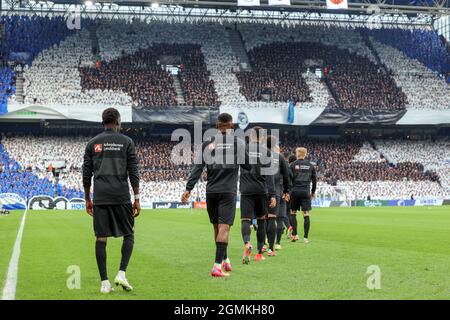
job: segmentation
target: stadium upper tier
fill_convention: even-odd
[[[69,31],[61,18],[26,18],[14,16],[2,18],[6,25],[9,46],[5,49],[8,57],[17,56],[17,52],[29,53],[24,74],[25,104],[69,105],[74,107],[86,104],[132,106],[143,108],[175,106],[184,100],[187,106],[263,107],[286,106],[290,99],[299,100],[302,108],[331,106],[349,110],[449,109],[450,104],[449,87],[444,77],[449,71],[449,53],[435,32],[419,30],[420,31],[349,29],[332,26],[316,26],[285,28],[272,25],[250,24],[228,25],[153,22],[149,24],[137,21],[130,23],[119,20],[82,20],[82,30]],[[2,99],[14,104],[16,95],[0,92]],[[173,75],[164,65],[179,65],[179,75]],[[318,67],[325,71],[323,77],[317,77],[314,71]],[[240,63],[247,58],[250,64],[247,68]],[[17,42],[22,37],[27,40],[22,43]]]
[[[336,140],[286,139],[281,147],[285,151],[291,151],[298,145],[307,147],[310,153],[309,158],[317,163],[320,186],[323,190],[335,186],[344,187],[349,197],[363,199],[369,196],[373,199],[408,199],[412,196],[416,198],[444,198],[450,196],[449,180],[450,174],[448,164],[450,157],[450,143],[446,141],[416,141],[390,140],[382,141]],[[12,136],[3,138],[0,147],[0,168],[3,172],[0,184],[0,192],[16,192],[28,198],[35,195],[43,194],[54,195],[55,179],[51,173],[47,172],[46,161],[65,159],[68,166],[59,179],[58,194],[69,198],[83,196],[81,173],[83,151],[89,137],[34,137]],[[176,142],[170,142],[167,138],[155,137],[139,137],[136,141],[141,177],[141,191],[144,201],[178,201],[184,189],[190,165],[190,158],[181,163],[179,156],[176,165],[171,161],[171,154]],[[203,200],[206,177],[205,173],[197,191]]]

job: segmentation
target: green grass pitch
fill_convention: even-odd
[[[311,218],[311,244],[289,243],[283,238],[283,250],[275,257],[245,265],[241,264],[242,247],[238,215],[232,231],[229,252],[234,268],[231,278],[212,278],[209,274],[214,255],[214,247],[212,229],[204,210],[144,210],[136,223],[136,239],[134,253],[126,276],[136,289],[130,293],[119,290],[109,295],[100,295],[99,290],[100,285],[94,254],[94,240],[91,217],[80,211],[29,211],[23,235],[16,298],[21,299],[307,299],[448,299],[450,294],[450,236],[449,232],[450,212],[446,207],[387,207],[383,208],[344,208],[314,209]],[[0,275],[3,285],[22,213],[15,212],[8,216],[0,216]],[[121,240],[110,239],[108,245],[108,271],[111,281],[115,275],[119,264]],[[366,285],[368,277],[367,267],[375,264],[381,269],[381,290],[369,290]],[[81,273],[81,289],[68,289],[66,283],[69,276],[66,269],[72,265],[79,266]],[[300,217],[298,230],[302,230],[302,221]],[[255,244],[255,233],[251,237]]]

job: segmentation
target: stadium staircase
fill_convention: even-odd
[[[177,103],[179,106],[183,106],[187,104],[186,103],[184,97],[184,93],[179,80],[178,75],[173,75],[172,73],[172,77],[174,85],[174,86],[176,93]]]
[[[240,69],[243,71],[252,71],[251,65],[248,57],[247,52],[245,49],[244,44],[242,37],[242,36],[239,31],[233,28],[227,28],[228,35],[228,39],[231,47],[235,55],[238,57],[239,61]]]
[[[16,71],[16,94],[15,92],[16,97],[16,101],[19,103],[24,103],[24,80],[23,71]]]

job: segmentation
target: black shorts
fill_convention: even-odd
[[[311,196],[309,191],[297,191],[293,190],[291,194],[290,204],[291,210],[296,211],[300,210],[303,211],[311,211]]]
[[[266,216],[268,213],[268,196],[265,194],[258,194],[254,195],[241,195],[241,219],[253,219],[254,217],[259,218]]]
[[[281,197],[277,195],[275,198],[276,198],[276,206],[273,208],[268,207],[268,213],[273,215],[278,216],[280,215],[281,203],[280,204],[281,198]]]
[[[131,204],[117,205],[93,205],[93,220],[95,236],[98,237],[120,237],[132,234],[134,233],[134,218],[132,212],[132,205]]]
[[[222,224],[233,225],[235,217],[236,207],[236,194],[224,193],[207,193],[206,196],[207,209],[210,221],[213,224]]]

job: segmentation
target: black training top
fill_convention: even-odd
[[[246,151],[244,142],[236,137],[235,135],[220,133],[203,143],[201,148],[202,153],[196,155],[196,162],[189,175],[186,187],[186,191],[191,191],[199,179],[205,166],[207,170],[207,180],[206,193],[237,193],[237,187],[239,167],[246,168],[251,168],[248,164],[248,155]]]
[[[241,170],[240,181],[240,191],[242,195],[268,194],[275,197],[276,193],[274,179],[277,170],[270,151],[268,150],[260,144],[250,142],[247,147],[249,158],[250,168]],[[273,172],[269,169],[273,167]]]
[[[279,168],[276,175],[274,179],[276,194],[280,196],[284,193],[290,193],[291,183],[289,165],[282,155],[278,153],[273,153],[273,160],[274,162],[278,167]]]
[[[309,193],[311,186],[312,181],[312,186],[311,193],[315,193],[316,189],[317,183],[316,171],[314,165],[310,161],[306,160],[297,160],[290,164],[290,170],[292,174],[293,191],[303,191],[307,190]]]
[[[83,186],[86,188],[91,186],[91,178],[94,177],[94,194],[93,203],[96,205],[105,205],[128,204],[131,200],[128,182],[128,177],[133,188],[139,187],[139,181],[138,162],[134,143],[131,138],[110,129],[108,129],[90,140],[86,146],[83,165]]]

